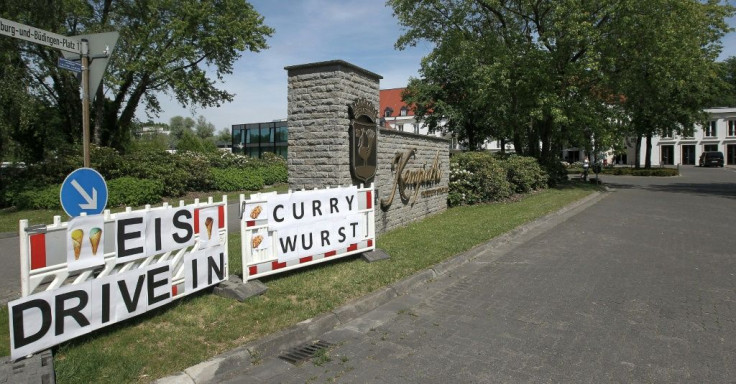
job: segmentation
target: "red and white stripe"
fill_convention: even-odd
[[[282,269],[299,266],[306,264],[312,264],[340,255],[339,257],[347,256],[356,253],[369,251],[374,249],[374,239],[367,239],[358,243],[352,244],[346,248],[330,251],[322,254],[284,261],[280,262],[277,260],[261,263],[249,265],[247,269],[248,273],[247,279],[251,279],[258,276],[263,276]]]

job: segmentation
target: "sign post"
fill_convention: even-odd
[[[0,35],[12,37],[31,42],[44,45],[61,50],[66,59],[81,59],[82,85],[83,89],[82,100],[83,107],[82,111],[83,151],[84,167],[90,167],[89,143],[90,139],[89,124],[90,116],[90,101],[94,100],[94,96],[100,84],[107,65],[108,60],[119,36],[119,32],[108,32],[71,37],[60,35],[2,18],[0,18]],[[96,65],[90,66],[94,59],[100,59]],[[93,85],[90,86],[90,75],[92,79]],[[74,70],[67,67],[62,68]],[[60,58],[60,67],[62,62]]]

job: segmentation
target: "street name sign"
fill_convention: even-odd
[[[108,198],[108,191],[106,183],[104,179],[96,170],[89,168],[79,168],[69,174],[62,184],[60,191],[60,198],[62,207],[67,214],[71,217],[76,217],[84,213],[91,215],[102,213],[106,206]]]
[[[65,59],[60,57],[57,64],[59,68],[65,69],[76,73],[80,73],[82,69],[82,67],[81,63],[82,62]]]
[[[23,24],[2,18],[0,18],[0,35],[4,35],[59,49],[63,51],[81,54],[81,41],[77,38],[64,36]]]

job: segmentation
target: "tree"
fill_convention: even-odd
[[[263,24],[263,18],[244,0],[209,0],[205,1],[137,0],[61,0],[51,4],[28,2],[2,2],[0,12],[3,16],[13,20],[64,35],[74,35],[119,30],[120,36],[101,88],[98,92],[93,108],[95,136],[102,144],[124,149],[129,141],[136,110],[143,104],[149,115],[154,116],[161,111],[156,95],[163,94],[173,95],[183,106],[216,106],[232,100],[233,95],[217,86],[225,75],[232,73],[233,65],[245,50],[257,52],[268,47],[265,39],[274,31]],[[81,135],[81,101],[78,82],[72,74],[61,71],[56,67],[59,52],[45,47],[16,41],[11,44],[23,59],[29,80],[26,86],[30,93],[45,106],[52,108],[60,121],[57,128],[67,142],[78,142]],[[6,54],[2,67],[11,64]]]
[[[653,0],[645,2],[626,0],[618,3],[619,14],[627,16],[617,18],[607,48],[610,60],[611,87],[624,97],[621,105],[629,119],[629,132],[637,138],[635,165],[640,166],[640,148],[646,138],[645,168],[651,167],[651,137],[670,130],[681,134],[693,129],[694,123],[705,123],[706,116],[703,109],[710,106],[713,100],[713,90],[719,87],[718,69],[715,61],[721,49],[720,39],[729,29],[724,20],[733,14],[732,7],[713,0],[705,2],[694,0]]]
[[[450,126],[451,131],[472,129],[480,135],[511,135],[518,152],[538,157],[542,162],[552,162],[564,145],[574,143],[590,152],[602,145],[613,145],[628,131],[650,136],[676,123],[686,127],[696,121],[704,106],[705,89],[712,87],[715,71],[712,63],[720,46],[716,43],[726,30],[724,18],[732,14],[731,7],[714,0],[658,0],[644,3],[634,0],[389,0],[399,21],[406,29],[395,45],[400,49],[424,40],[434,43],[435,48],[422,64],[421,78],[411,81],[406,97],[427,111],[438,111],[451,121],[449,111],[459,114],[454,120],[475,122],[467,126]],[[459,77],[472,76],[472,80],[462,84],[447,74]]]
[[[205,139],[210,138],[213,136],[215,129],[214,125],[206,121],[205,117],[200,115],[197,120],[195,127],[195,131],[197,136],[201,139]]]
[[[216,139],[215,137],[216,142],[224,142],[229,144],[232,143],[232,136],[231,129],[229,128],[222,128],[216,135]]]
[[[433,84],[435,90],[447,87],[446,80],[427,70],[430,65],[450,71],[463,65],[447,65],[454,60],[462,60],[467,71],[458,76],[472,76],[464,87],[467,98],[450,99],[441,95],[430,95],[426,98],[437,105],[448,104],[470,121],[481,122],[474,127],[481,136],[490,134],[513,139],[517,151],[551,162],[569,137],[583,136],[584,122],[593,120],[594,112],[586,108],[571,108],[570,104],[591,105],[602,102],[599,87],[602,75],[597,69],[599,57],[596,46],[609,28],[612,9],[606,2],[591,2],[574,0],[552,1],[509,0],[505,1],[477,0],[420,0],[388,0],[406,33],[398,39],[397,47],[402,48],[422,40],[435,43],[435,49],[422,66],[424,78],[414,82],[410,90],[414,99],[419,99],[420,82]],[[451,59],[442,52],[461,52]],[[605,113],[606,109],[594,108],[595,113]]]
[[[713,91],[713,98],[711,101],[710,105],[714,107],[736,107],[736,57],[731,56],[724,61],[717,63],[718,71],[718,76],[721,80]]]

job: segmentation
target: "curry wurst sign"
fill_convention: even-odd
[[[250,277],[299,264],[303,264],[373,249],[374,226],[372,197],[373,189],[352,187],[295,192],[284,194],[264,194],[260,196],[252,196],[250,200],[241,199],[243,242],[243,265],[247,267]]]

